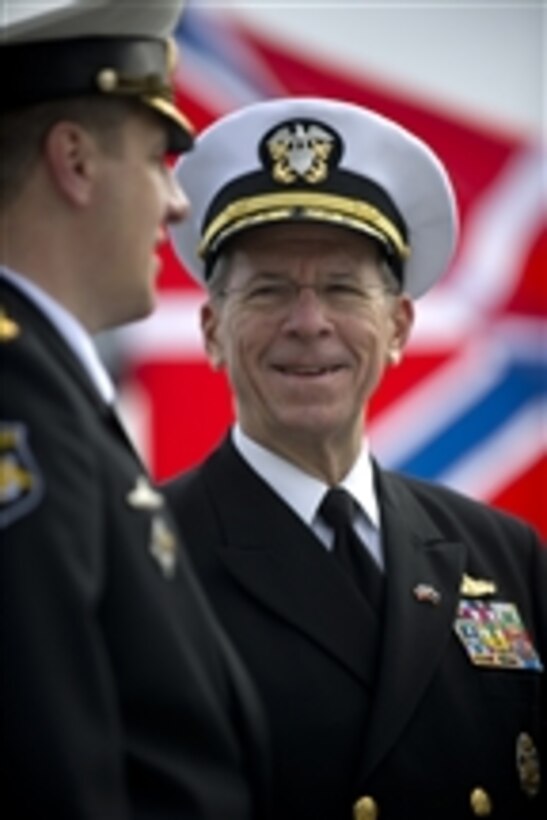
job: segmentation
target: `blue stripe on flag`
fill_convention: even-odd
[[[538,364],[520,364],[512,364],[504,373],[502,380],[477,402],[412,456],[394,465],[394,469],[421,477],[434,479],[449,469],[453,463],[461,459],[464,453],[483,443],[485,439],[495,435],[497,430],[506,425],[512,416],[522,410],[524,406],[543,396],[547,397],[547,375],[545,366]]]

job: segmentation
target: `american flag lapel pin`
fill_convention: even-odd
[[[441,600],[441,593],[431,585],[426,583],[419,583],[414,587],[413,592],[414,596],[419,603],[428,603],[434,605],[438,605]]]

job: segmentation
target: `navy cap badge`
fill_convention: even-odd
[[[27,428],[23,423],[5,422],[0,425],[0,528],[5,528],[27,514],[38,505],[43,495],[43,479],[29,446]]]
[[[289,185],[299,180],[312,184],[318,184],[327,178],[331,166],[338,163],[341,152],[341,140],[333,129],[319,122],[300,120],[295,120],[278,125],[263,138],[260,148],[260,153],[263,164],[270,169],[272,177],[276,182]]]

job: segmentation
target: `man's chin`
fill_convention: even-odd
[[[286,415],[279,425],[280,434],[288,438],[298,441],[303,440],[320,443],[334,435],[339,434],[342,428],[340,419],[331,414],[319,411],[308,411],[302,410],[290,415]]]
[[[103,331],[110,330],[145,320],[153,314],[156,308],[157,299],[155,293],[145,300],[141,300],[140,304],[135,304],[130,307],[125,304],[125,309],[112,314],[105,320],[103,326],[98,330]]]

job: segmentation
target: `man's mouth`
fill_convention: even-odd
[[[302,366],[294,365],[275,365],[274,369],[283,374],[286,375],[302,377],[319,377],[335,373],[343,369],[343,365],[339,364],[333,365]]]

